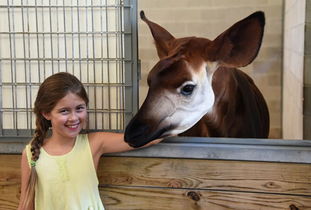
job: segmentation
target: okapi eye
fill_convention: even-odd
[[[195,87],[195,85],[189,84],[187,85],[185,85],[181,90],[181,94],[185,96],[191,95]]]

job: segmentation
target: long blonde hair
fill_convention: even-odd
[[[87,94],[83,85],[76,77],[68,73],[61,72],[53,75],[49,77],[40,85],[34,106],[34,113],[36,117],[36,126],[33,138],[30,142],[32,155],[31,160],[31,171],[29,179],[27,183],[25,197],[22,205],[25,209],[30,203],[30,201],[33,201],[35,196],[35,187],[37,182],[38,176],[36,170],[36,162],[39,158],[40,153],[40,149],[42,146],[45,138],[47,137],[48,131],[51,126],[51,122],[43,117],[42,113],[50,113],[60,99],[64,97],[69,93],[73,93],[77,95],[84,100],[87,105],[89,101]]]

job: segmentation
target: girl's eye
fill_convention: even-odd
[[[77,111],[81,112],[85,110],[87,108],[84,106],[78,106],[77,109]]]
[[[185,85],[181,90],[181,94],[185,96],[187,96],[191,95],[195,87],[195,85],[189,84],[187,85]]]
[[[68,110],[64,109],[59,111],[61,112],[59,113],[63,114],[67,114],[68,112]]]

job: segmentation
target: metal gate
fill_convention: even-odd
[[[88,128],[94,130],[122,131],[126,123],[136,111],[138,106],[137,67],[137,9],[136,0],[0,0],[0,137],[27,137],[31,136],[35,125],[35,121],[32,109],[39,85],[45,78],[54,73],[63,71],[72,73],[83,82],[90,98]]]

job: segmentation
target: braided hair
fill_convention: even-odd
[[[49,129],[51,126],[51,122],[43,117],[42,113],[50,113],[59,101],[69,93],[75,94],[84,100],[87,105],[88,103],[88,97],[84,87],[82,83],[74,76],[68,73],[62,72],[53,75],[49,77],[40,85],[34,105],[34,112],[36,119],[36,126],[35,130],[34,135],[30,143],[32,156],[31,159],[31,171],[29,179],[27,184],[26,191],[26,195],[22,206],[27,207],[34,198],[35,194],[35,186],[38,178],[35,166],[36,166],[36,162],[39,158],[40,154],[40,150],[48,134]]]

